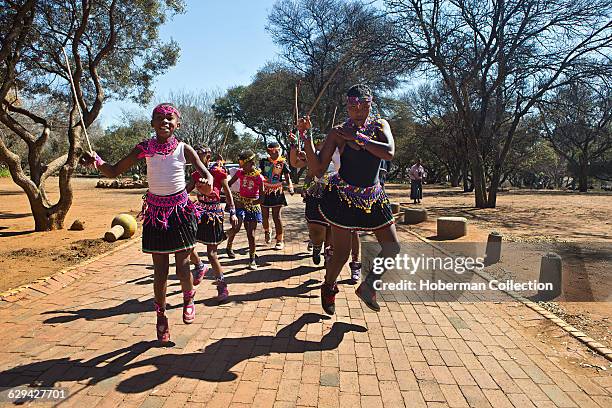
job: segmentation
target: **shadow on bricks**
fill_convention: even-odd
[[[115,387],[121,393],[140,393],[160,385],[175,377],[189,378],[214,382],[227,382],[237,378],[237,374],[231,371],[233,367],[245,360],[274,353],[303,353],[309,351],[326,351],[336,349],[348,331],[367,332],[366,327],[342,322],[335,322],[327,333],[318,341],[299,340],[295,336],[307,325],[331,318],[313,313],[306,313],[292,323],[282,329],[274,336],[253,336],[238,338],[223,338],[209,345],[199,352],[182,354],[171,353],[131,362],[151,348],[159,347],[155,341],[137,343],[87,360],[64,358],[37,362],[18,366],[0,373],[6,386],[14,387],[28,385],[43,387],[51,387],[60,382],[86,382],[90,386],[124,373],[129,374],[130,369],[142,372],[142,367],[152,367],[156,369],[124,379]],[[42,373],[33,380],[32,373]]]
[[[149,299],[142,301],[135,299],[131,299],[112,307],[103,309],[93,309],[89,308],[76,310],[61,310],[47,311],[42,313],[43,315],[52,314],[58,314],[63,313],[64,315],[50,318],[43,321],[44,324],[49,324],[68,323],[80,319],[84,319],[90,321],[121,315],[130,314],[136,314],[154,311],[153,299]],[[182,293],[181,291],[176,291],[167,294],[167,297],[173,296]],[[182,307],[182,303],[181,305],[169,306],[168,309]]]
[[[318,298],[318,295],[308,295],[308,293],[315,289],[319,289],[321,281],[314,279],[310,279],[295,287],[282,287],[266,288],[256,292],[236,295],[230,295],[225,302],[245,303],[246,302],[258,301],[266,299],[275,299],[292,297],[299,298]],[[196,301],[196,304],[200,303],[209,306],[214,306],[218,304],[216,297],[212,297],[207,299]]]

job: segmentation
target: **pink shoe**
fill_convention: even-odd
[[[183,310],[183,322],[186,324],[192,324],[195,319],[195,305],[193,300],[195,295],[195,289],[191,290],[192,291],[183,292],[184,303]]]
[[[209,272],[210,268],[203,263],[201,263],[200,266],[196,266],[196,267],[193,272],[194,275],[193,280],[193,285],[196,286],[200,284],[207,274]]]
[[[162,343],[168,343],[170,340],[170,336],[168,319],[165,315],[165,309],[160,307],[156,302],[155,307],[157,315],[157,321],[156,325],[157,339]]]
[[[221,280],[216,280],[218,296],[217,294],[217,301],[220,303],[225,301],[229,297],[229,293],[226,282]]]

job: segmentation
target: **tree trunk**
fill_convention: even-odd
[[[68,211],[58,211],[58,209],[53,207],[49,207],[45,205],[41,196],[40,195],[32,201],[30,198],[30,204],[35,224],[35,231],[48,231],[60,229],[64,228],[64,222],[67,212]]]
[[[582,160],[580,163],[579,170],[579,191],[582,192],[587,192],[588,190],[588,165],[586,160]]]
[[[496,200],[501,178],[501,165],[496,165],[492,174],[487,203],[487,208],[496,208]]]
[[[475,208],[487,208],[488,204],[487,199],[486,178],[485,174],[484,165],[480,156],[476,152],[475,156],[475,160],[473,160],[472,173],[472,179],[475,195]]]
[[[460,174],[454,174],[450,176],[451,187],[459,187],[460,183]]]

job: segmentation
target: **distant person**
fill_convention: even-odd
[[[420,203],[422,199],[422,188],[423,180],[426,176],[426,172],[424,168],[421,163],[421,159],[419,157],[415,164],[410,168],[409,175],[411,182],[411,191],[410,198],[413,200],[414,204]]]

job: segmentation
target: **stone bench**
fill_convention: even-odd
[[[427,210],[424,208],[405,208],[403,213],[404,215],[403,224],[417,224],[423,222],[427,220]]]
[[[464,217],[439,217],[437,220],[437,238],[442,239],[455,239],[467,235],[467,219]]]

